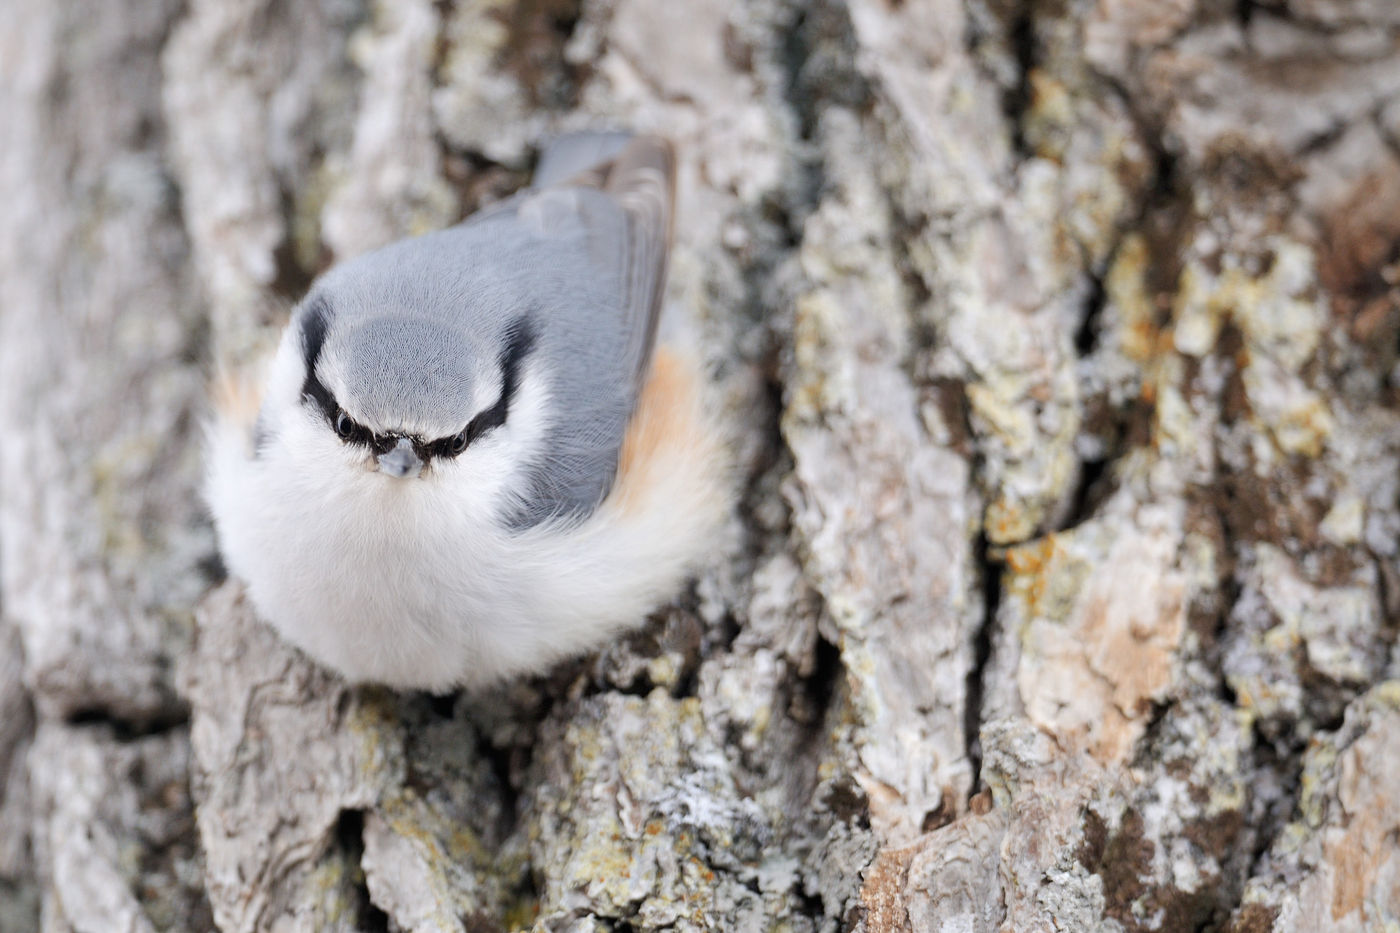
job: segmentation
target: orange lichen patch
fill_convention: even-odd
[[[1019,507],[1017,503],[1002,498],[989,503],[986,510],[985,525],[989,541],[995,544],[1004,544],[1025,539],[1035,528],[1026,509]]]
[[[1325,844],[1325,864],[1332,866],[1333,891],[1330,905],[1332,921],[1338,921],[1355,911],[1361,911],[1362,922],[1378,923],[1376,904],[1390,902],[1397,894],[1395,878],[1400,877],[1395,864],[1400,858],[1393,840],[1400,831],[1400,795],[1394,794],[1393,776],[1400,758],[1400,717],[1393,713],[1379,717],[1374,727],[1344,753],[1341,759],[1338,798],[1347,817],[1343,830],[1334,831]]]
[[[247,368],[220,367],[210,385],[210,395],[216,410],[220,416],[251,431],[262,404],[262,382]]]
[[[687,456],[708,456],[716,442],[700,415],[696,373],[689,362],[665,347],[659,347],[654,354],[650,372],[622,446],[613,498],[623,512],[634,512],[677,452],[685,452]]]
[[[1047,590],[1053,576],[1050,572],[1056,558],[1058,546],[1058,537],[1052,533],[1039,540],[1005,550],[1006,567],[1012,578],[1009,585],[1016,588],[1017,594],[1023,601],[1029,616],[1040,616],[1043,612]]]
[[[1135,317],[1129,321],[1124,331],[1123,350],[1129,358],[1138,363],[1145,363],[1158,355],[1162,341],[1162,331],[1155,321],[1146,317]]]
[[[1122,316],[1122,323],[1118,338],[1121,351],[1134,362],[1143,363],[1152,357],[1159,338],[1158,310],[1151,294],[1148,281],[1152,264],[1149,244],[1143,236],[1129,235],[1123,242],[1105,280],[1106,295]]]
[[[917,852],[917,846],[903,848],[882,850],[866,871],[860,893],[861,904],[866,908],[866,929],[883,933],[892,933],[912,929],[905,892],[910,863]]]

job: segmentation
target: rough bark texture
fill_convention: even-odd
[[[154,0],[0,3],[0,601],[0,931],[502,930],[1373,930],[1400,923],[1400,547],[1400,8],[1387,0],[401,0]],[[692,590],[633,637],[540,678],[476,696],[434,697],[348,687],[278,642],[221,574],[197,495],[203,382],[214,364],[260,353],[313,276],[339,258],[453,221],[522,183],[543,138],[600,124],[663,132],[680,151],[680,215],[667,312],[706,357],[733,438],[741,495],[726,540]]]

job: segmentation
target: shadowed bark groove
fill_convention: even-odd
[[[1391,2],[1146,0],[402,0],[199,0],[89,5],[0,0],[0,195],[0,800],[0,930],[645,931],[1370,930],[1400,923],[1400,659],[1400,14]],[[670,136],[678,148],[680,208],[663,336],[698,348],[732,439],[739,504],[696,584],[637,633],[544,675],[483,693],[440,697],[349,687],[282,644],[223,576],[197,495],[203,385],[212,365],[264,353],[307,285],[335,260],[454,221],[521,186],[549,136],[583,127],[631,127]]]

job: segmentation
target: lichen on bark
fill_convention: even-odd
[[[1400,923],[1397,615],[1400,611],[1400,248],[1400,17],[1388,2],[1150,0],[694,0],[465,0],[40,4],[0,0],[0,114],[8,131],[0,163],[0,736],[0,930],[794,930],[1362,930]],[[348,686],[278,641],[221,572],[197,494],[203,384],[216,364],[250,361],[273,342],[291,304],[329,264],[399,237],[445,226],[520,186],[549,135],[598,126],[661,132],[677,144],[679,210],[663,333],[698,350],[734,451],[737,503],[719,547],[689,589],[625,639],[537,678],[448,698]]]

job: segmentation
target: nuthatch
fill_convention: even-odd
[[[226,564],[243,581],[256,611],[293,643],[351,680],[434,690],[485,685],[596,647],[674,595],[711,543],[728,501],[723,445],[701,402],[697,368],[664,346],[653,352],[668,257],[674,186],[674,155],[665,140],[615,134],[566,135],[545,153],[533,187],[441,232],[404,240],[334,267],[316,282],[292,315],[264,381],[227,380],[216,394],[206,491]]]

